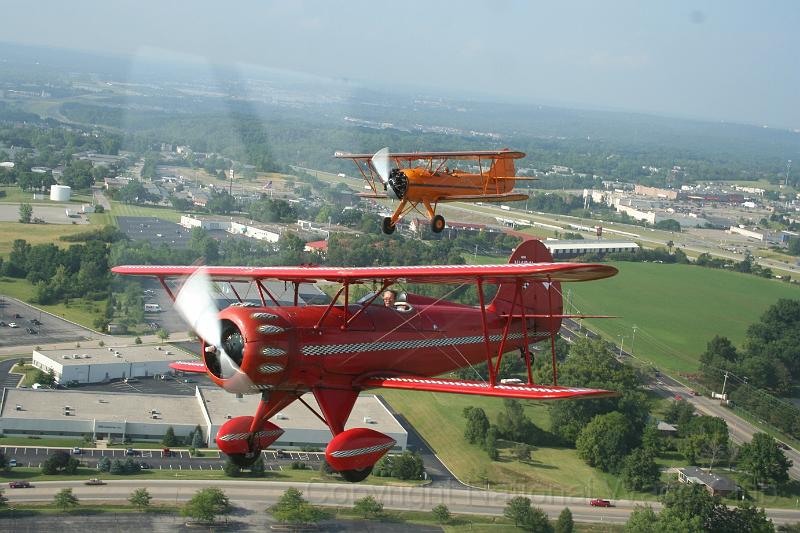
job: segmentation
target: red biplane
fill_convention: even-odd
[[[328,267],[208,267],[186,266],[119,266],[112,269],[116,274],[156,276],[184,318],[203,341],[202,361],[173,364],[179,370],[207,373],[212,381],[230,392],[262,394],[255,416],[236,417],[223,424],[216,437],[217,446],[236,463],[247,467],[284,432],[268,420],[296,399],[304,404],[329,427],[333,437],[326,449],[326,461],[348,481],[360,481],[368,475],[376,461],[396,443],[388,436],[368,428],[343,429],[360,391],[375,388],[395,388],[536,400],[596,397],[614,394],[603,390],[558,386],[553,350],[553,385],[535,384],[532,378],[530,344],[544,340],[553,344],[563,317],[560,283],[601,279],[617,274],[615,267],[595,264],[553,263],[548,249],[538,240],[528,240],[518,247],[507,264],[348,268]],[[395,302],[378,300],[393,284],[408,283],[474,284],[477,288],[481,306],[474,307],[413,294],[403,294]],[[218,312],[212,296],[212,281],[228,283],[238,298],[234,282],[247,281],[256,284],[261,305],[240,302]],[[299,285],[324,281],[341,284],[330,305],[297,306]],[[519,350],[527,365],[527,384],[503,384],[497,375],[504,352]],[[488,363],[489,381],[445,379],[436,376],[484,361]],[[294,306],[280,306],[263,281],[278,280],[294,286]],[[359,284],[374,284],[378,290],[356,302],[350,300],[350,288]],[[311,391],[322,412],[315,412],[301,396]],[[491,284],[499,286],[491,303],[485,302],[484,287]],[[168,280],[188,277],[176,297]]]
[[[524,158],[525,153],[506,150],[479,151],[389,153],[386,147],[374,154],[355,154],[336,152],[336,158],[353,160],[372,192],[359,194],[366,198],[387,198],[401,200],[393,214],[382,221],[382,231],[388,235],[394,232],[397,221],[410,211],[419,209],[420,203],[425,209],[433,232],[440,233],[445,227],[445,218],[435,213],[439,203],[456,201],[469,202],[509,202],[529,199],[527,194],[513,192],[515,180],[535,179],[515,176],[514,159]],[[461,160],[472,161],[477,168],[477,173],[451,169],[447,166],[449,160]],[[389,169],[392,161],[398,168]],[[418,166],[410,166],[415,162],[424,162]]]

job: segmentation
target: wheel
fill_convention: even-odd
[[[368,477],[372,471],[374,467],[370,466],[371,467],[359,470],[350,470],[340,471],[339,473],[344,480],[353,483],[362,481]]]
[[[261,454],[260,450],[252,453],[244,454],[228,454],[228,458],[235,464],[240,467],[245,468],[249,468],[257,461]]]
[[[445,219],[440,215],[435,215],[431,222],[431,228],[434,233],[438,233],[442,232],[445,227]]]
[[[391,217],[385,217],[382,221],[382,229],[383,233],[389,235],[395,232],[396,226],[392,224]]]

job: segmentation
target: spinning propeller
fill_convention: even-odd
[[[390,175],[389,147],[384,147],[373,155],[371,161],[373,166],[379,175],[385,186],[388,183]]]
[[[185,282],[175,300],[175,306],[182,318],[205,343],[207,348],[212,347],[219,364],[219,375],[223,380],[223,389],[233,393],[243,393],[252,392],[253,383],[227,351],[236,350],[235,357],[241,362],[244,343],[237,328],[233,333],[226,329],[223,337],[223,326],[219,319],[217,306],[214,301],[211,279],[203,268],[198,268]],[[205,354],[208,361],[211,354]]]
[[[371,159],[372,165],[382,180],[385,189],[391,198],[400,200],[404,198],[406,192],[408,187],[408,180],[405,174],[399,169],[390,169],[390,162],[389,147],[384,147],[373,155]]]

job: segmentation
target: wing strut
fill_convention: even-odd
[[[483,289],[483,281],[481,277],[477,277],[477,289],[481,311],[482,324],[485,348],[486,349],[487,367],[489,374],[490,385],[492,388],[495,384],[495,379],[494,370],[491,359],[491,354],[486,315],[485,299]]]
[[[550,337],[551,341],[552,368],[553,372],[553,385],[557,387],[557,370],[555,346],[555,337],[558,331],[554,331],[551,325]],[[548,275],[548,285],[547,289],[548,297],[548,313],[551,319],[548,324],[552,324],[552,287],[553,287],[551,278]]]
[[[263,285],[260,279],[256,279],[256,284],[259,291],[259,295],[262,303],[262,305],[266,306],[266,301],[264,297],[265,292],[269,297],[276,307],[280,307],[279,303],[269,290],[268,288]]]

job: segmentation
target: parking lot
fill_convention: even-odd
[[[43,312],[16,300],[0,295],[0,322],[5,323],[5,327],[0,324],[0,347],[48,344],[71,341],[79,341],[87,339],[92,335],[90,331],[61,319]],[[11,323],[16,324],[16,328],[9,327]],[[33,320],[42,323],[37,325]],[[30,333],[27,328],[35,332]]]
[[[61,225],[76,224],[89,224],[88,216],[80,213],[81,205],[73,203],[65,203],[61,205],[45,205],[36,203],[32,205],[33,210],[32,217],[42,219],[48,224],[57,224]],[[0,205],[0,222],[18,222],[19,218],[19,208],[20,204],[14,203],[4,203]],[[70,210],[71,216],[67,217],[66,209]]]
[[[188,247],[192,231],[177,224],[152,217],[117,217],[119,229],[131,239],[135,241],[147,241],[152,245],[156,247],[164,244],[171,248],[184,248]]]
[[[100,449],[80,448],[81,453],[73,455],[80,460],[85,467],[96,468],[98,462],[103,456],[112,459],[125,459],[129,457],[136,461],[146,464],[149,469],[158,470],[222,470],[225,463],[225,456],[217,451],[204,452],[207,457],[191,457],[186,450],[172,450],[169,456],[163,456],[161,449],[134,449],[134,455],[130,455],[125,449]],[[293,461],[303,461],[312,468],[318,468],[324,458],[324,452],[312,452],[267,450],[262,452],[266,470],[279,471],[289,467]],[[49,455],[65,451],[72,453],[70,448],[2,446],[0,450],[5,454],[7,459],[16,459],[17,466],[40,467]]]
[[[71,387],[71,390],[129,393],[184,395],[195,395],[195,386],[206,387],[215,387],[214,383],[204,374],[190,374],[179,373],[175,376],[168,375],[163,379],[151,377],[142,377],[130,382],[114,381],[107,383],[83,384]]]

